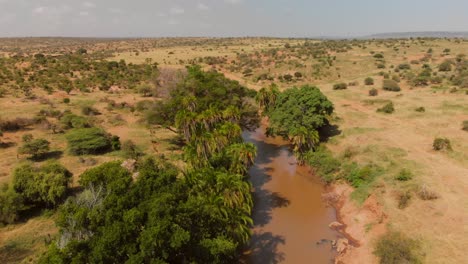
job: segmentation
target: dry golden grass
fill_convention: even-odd
[[[381,44],[369,44],[366,49],[354,49],[348,52],[334,54],[337,58],[325,77],[318,79],[311,76],[313,61],[305,62],[306,67],[299,70],[307,76],[299,82],[280,85],[283,90],[293,85],[309,84],[317,85],[335,105],[341,134],[331,139],[327,146],[338,155],[351,146],[354,154],[350,159],[362,163],[374,162],[385,168],[386,173],[375,182],[376,188],[372,199],[381,204],[391,226],[423,241],[427,263],[465,263],[466,257],[464,245],[468,244],[468,235],[466,229],[468,214],[468,133],[461,130],[461,122],[468,119],[468,96],[462,93],[452,94],[445,89],[419,88],[412,89],[403,81],[400,93],[386,92],[381,90],[382,77],[376,76],[379,71],[369,51],[384,52],[388,68],[383,71],[389,71],[391,66],[421,58],[430,47],[434,50],[433,60],[429,62],[434,67],[444,59],[453,57],[468,50],[468,42],[457,43],[446,40],[431,40],[421,44],[411,44],[396,51]],[[239,72],[230,72],[228,68],[230,61],[236,59],[238,53],[246,53],[283,47],[289,41],[293,46],[303,40],[267,39],[234,39],[222,41],[213,41],[198,45],[189,45],[186,41],[164,40],[157,42],[149,40],[123,40],[90,45],[96,49],[119,48],[113,59],[136,63],[146,63],[148,58],[164,67],[182,68],[189,61],[208,56],[225,56],[229,64],[214,66],[228,77],[257,90],[271,83],[267,81],[257,82],[251,77],[246,78]],[[81,105],[92,104],[103,114],[95,118],[109,132],[118,136],[123,140],[131,139],[148,154],[163,154],[176,160],[181,153],[169,141],[175,134],[165,129],[149,128],[139,122],[140,116],[127,110],[106,110],[107,103],[100,101],[105,98],[133,104],[144,98],[129,92],[110,94],[98,91],[89,94],[73,93],[70,105],[62,104],[64,93],[49,95],[35,90],[38,96],[49,98],[59,110],[69,109],[79,114]],[[17,260],[36,255],[45,248],[39,241],[47,232],[56,233],[52,220],[47,217],[34,218],[23,224],[14,225],[0,229],[0,248],[4,249],[19,239],[24,238],[29,249],[16,256]],[[10,96],[0,99],[0,117],[30,117],[46,106],[36,102]],[[52,142],[52,149],[65,150],[66,144],[63,135],[56,135],[44,130],[35,129],[5,134],[2,140],[19,144],[24,133],[31,133],[37,137],[43,137]],[[10,172],[19,161],[16,156],[16,146],[0,150],[0,184],[11,181]],[[78,157],[70,156],[65,152],[59,160],[74,173],[76,181],[81,173],[89,167],[79,162]],[[255,75],[268,72],[274,75],[293,73],[298,69],[292,66],[272,66],[253,69]],[[454,151],[450,153],[432,151],[432,140],[439,136],[451,139]],[[375,239],[376,233],[371,230],[375,219],[357,223],[362,238],[369,242]],[[398,209],[394,193],[407,189],[414,193],[408,208]],[[415,194],[423,184],[439,195],[439,199],[423,201]],[[414,172],[414,179],[406,183],[396,182],[393,177],[404,167]],[[391,116],[375,112],[386,100],[394,101],[396,111]],[[358,81],[359,85],[340,91],[333,91],[333,83]],[[99,164],[106,161],[120,158],[116,152],[95,158]],[[368,97],[368,90],[372,87],[380,89],[378,97]],[[375,86],[363,86],[364,79],[371,76],[375,79]],[[112,124],[112,117],[119,115],[122,120],[120,124]],[[450,56],[441,56],[444,48],[451,48]],[[423,113],[416,112],[415,108],[423,106],[427,110]],[[369,104],[368,99],[382,101]],[[363,243],[368,247],[373,243]],[[36,234],[35,229],[42,230]],[[204,65],[207,69],[213,66]]]

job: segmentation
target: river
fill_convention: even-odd
[[[339,236],[338,232],[331,230],[328,226],[331,222],[336,221],[336,213],[334,208],[327,206],[320,196],[326,191],[319,178],[311,173],[310,168],[297,165],[294,157],[288,147],[288,142],[278,137],[273,138],[265,136],[265,125],[253,132],[244,132],[243,136],[245,141],[253,143],[257,146],[257,156],[255,164],[250,170],[251,181],[254,188],[254,204],[253,215],[254,225],[252,238],[245,258],[247,263],[256,264],[279,263],[291,263],[295,264],[308,263],[333,263],[335,253],[329,241],[336,240]]]

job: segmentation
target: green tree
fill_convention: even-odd
[[[112,150],[111,138],[109,134],[102,129],[98,128],[81,128],[75,129],[69,131],[65,136],[67,140],[70,153],[74,155],[97,154],[108,151]]]
[[[30,163],[26,163],[22,164],[15,169],[13,173],[13,190],[22,196],[25,204],[55,206],[65,197],[72,175],[65,167],[54,161],[50,161],[39,167],[35,167]]]
[[[21,154],[31,155],[33,159],[42,157],[50,151],[50,142],[45,139],[33,139],[29,141],[27,141],[18,149],[18,153]]]
[[[317,145],[318,141],[318,135],[317,131],[328,124],[328,117],[332,114],[334,109],[333,105],[321,92],[318,88],[309,86],[304,86],[300,88],[295,87],[287,90],[280,94],[273,109],[269,114],[270,120],[270,125],[268,132],[272,135],[280,135],[286,138],[290,138],[293,142],[296,150],[302,152]]]

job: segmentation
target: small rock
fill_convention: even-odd
[[[335,230],[343,227],[343,224],[335,221],[336,222],[333,222],[329,224],[329,228],[334,229],[335,229]]]
[[[131,172],[135,172],[136,160],[132,159],[127,159],[129,160],[126,160],[120,165],[124,168]]]
[[[336,249],[337,247],[337,252],[340,254],[344,253],[347,250],[349,243],[348,239],[344,238],[340,238],[339,240],[338,238]]]

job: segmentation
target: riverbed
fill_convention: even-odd
[[[336,212],[334,208],[327,205],[321,198],[326,191],[324,186],[318,177],[314,176],[309,167],[298,165],[288,146],[288,142],[279,137],[265,137],[265,124],[253,132],[245,132],[243,136],[245,141],[253,143],[257,146],[257,157],[254,165],[250,170],[250,179],[254,188],[254,201],[253,218],[254,222],[253,233],[246,258],[246,262],[254,264],[277,263],[292,263],[296,264],[307,263],[332,263],[336,252],[332,249],[331,241],[339,238],[340,234],[327,226],[336,219]]]

